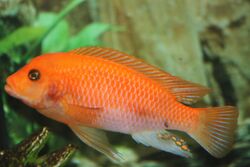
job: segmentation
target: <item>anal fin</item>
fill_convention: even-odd
[[[149,131],[133,133],[132,136],[133,139],[139,143],[141,143],[147,146],[151,146],[160,150],[168,152],[185,157],[192,157],[192,153],[191,153],[189,148],[185,141],[182,139],[177,135],[164,130],[159,130],[161,131]]]
[[[124,159],[123,159],[122,155],[112,148],[108,141],[106,134],[103,131],[92,128],[82,126],[78,125],[69,125],[69,126],[72,130],[83,142],[97,150],[104,154],[108,157],[113,161],[117,163],[121,163]]]

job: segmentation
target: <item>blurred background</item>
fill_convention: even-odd
[[[143,146],[134,142],[129,136],[116,133],[108,133],[111,143],[126,156],[127,162],[125,166],[136,167],[164,167],[187,166],[194,167],[198,166],[239,167],[250,166],[250,56],[250,0],[222,0],[218,1],[196,0],[88,0],[0,0],[0,130],[0,151],[12,148],[18,143],[43,127],[48,127],[51,133],[47,142],[39,154],[43,155],[71,143],[79,147],[71,157],[64,165],[71,167],[83,166],[94,167],[102,166],[107,167],[118,166],[111,162],[103,155],[81,142],[66,126],[46,118],[17,100],[7,95],[3,89],[6,77],[24,65],[32,58],[43,53],[52,52],[66,51],[83,46],[101,46],[114,48],[143,59],[152,64],[174,75],[179,76],[187,80],[205,85],[213,89],[213,92],[202,101],[195,105],[199,107],[229,105],[238,106],[239,112],[238,127],[236,141],[232,151],[225,157],[221,159],[215,159],[194,142],[193,146],[194,158],[188,159]],[[34,166],[37,160],[32,160]]]

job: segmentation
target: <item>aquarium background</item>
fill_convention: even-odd
[[[21,145],[16,145],[25,139],[31,144],[34,138],[27,138],[32,134],[39,131],[46,126],[50,132],[47,138],[37,146],[34,155],[16,162],[24,165],[35,166],[41,164],[41,160],[46,160],[46,156],[56,150],[61,150],[71,143],[77,148],[72,151],[71,156],[63,157],[58,152],[54,155],[65,160],[57,164],[72,167],[100,167],[114,167],[119,165],[113,163],[100,153],[83,143],[64,125],[47,118],[15,99],[7,95],[3,90],[6,77],[27,63],[31,58],[44,53],[66,51],[83,46],[101,46],[114,48],[143,59],[152,64],[175,75],[190,81],[206,85],[214,90],[205,99],[193,106],[198,107],[232,105],[238,107],[239,112],[238,127],[236,141],[232,151],[225,157],[220,159],[213,158],[194,141],[190,139],[194,155],[190,160],[138,144],[132,140],[130,136],[117,133],[107,133],[113,146],[123,154],[127,161],[124,166],[131,167],[167,167],[184,166],[197,167],[201,166],[206,167],[216,166],[221,167],[245,167],[250,166],[250,51],[250,0],[222,0],[218,1],[196,0],[53,0],[0,0],[0,125],[0,151],[9,152],[8,158],[0,156],[0,166],[4,166],[10,162],[18,159],[18,155],[11,154]]]

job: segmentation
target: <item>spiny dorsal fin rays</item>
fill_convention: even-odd
[[[135,57],[129,55],[109,48],[91,47],[83,47],[85,48],[80,48],[70,51],[71,54],[84,55],[99,57],[108,60],[124,65],[133,69],[145,75],[149,78],[154,80],[161,84],[171,92],[176,97],[178,101],[187,104],[192,104],[199,100],[200,98],[210,92],[210,89],[206,87],[202,86],[198,84],[192,83],[188,81],[182,80],[181,78],[173,76],[166,72],[158,68],[154,67]]]

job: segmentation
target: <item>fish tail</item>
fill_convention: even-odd
[[[199,123],[194,127],[192,129],[189,133],[194,139],[212,155],[215,157],[219,158],[225,156],[231,149],[234,142],[235,131],[237,126],[237,121],[238,113],[235,107],[227,106],[223,107],[205,108],[198,108],[199,112],[200,112],[198,121]]]

